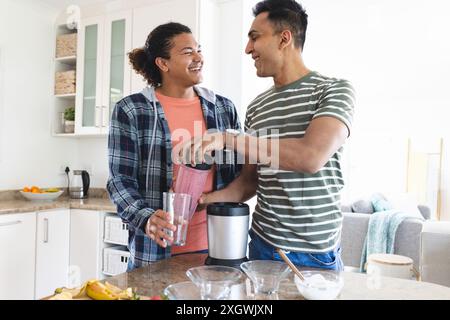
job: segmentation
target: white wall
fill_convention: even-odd
[[[26,185],[36,185],[45,187],[65,185],[66,181],[63,175],[59,175],[60,163],[70,163],[76,156],[76,141],[68,139],[58,139],[50,136],[50,114],[52,99],[52,58],[54,49],[53,22],[56,12],[51,8],[40,5],[36,1],[28,0],[0,0],[0,46],[2,54],[4,72],[3,77],[3,121],[0,130],[0,146],[1,150],[0,167],[0,190],[5,189],[21,188]]]
[[[91,187],[102,188],[106,188],[106,183],[109,175],[108,160],[107,140],[106,136],[101,138],[95,138],[79,139],[77,151],[77,168],[73,169],[81,169],[88,170],[90,177],[90,183]]]
[[[433,0],[426,3],[416,0],[368,0],[364,1],[352,0],[299,0],[310,16],[303,57],[307,66],[325,75],[345,78],[351,81],[356,89],[357,101],[352,135],[346,147],[346,167],[347,185],[344,194],[346,200],[377,191],[388,192],[406,192],[407,137],[422,136],[450,138],[445,111],[450,105],[447,95],[450,70],[450,41],[447,41],[450,22],[446,17],[450,9],[450,2],[443,0]],[[268,81],[257,81],[253,64],[247,63],[250,59],[246,57],[243,66],[243,100],[248,102],[258,93],[266,89]],[[450,153],[447,142],[445,149],[442,187],[442,219],[450,219],[450,169],[448,163]],[[245,9],[250,13],[243,18],[244,30],[248,30],[253,19],[250,9],[258,0],[245,1]]]

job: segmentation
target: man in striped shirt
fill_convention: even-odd
[[[282,248],[293,262],[301,266],[341,270],[343,266],[340,255],[340,239],[342,223],[342,214],[340,208],[340,192],[344,184],[341,168],[342,147],[349,135],[354,106],[354,95],[352,86],[345,80],[327,77],[308,69],[303,62],[302,53],[307,25],[307,15],[300,4],[292,0],[266,0],[258,3],[253,10],[255,18],[248,34],[249,38],[245,52],[253,57],[258,77],[272,77],[275,85],[254,99],[248,106],[245,123],[246,135],[227,134],[204,137],[204,142],[191,151],[201,156],[207,150],[225,148],[234,149],[245,156],[246,162],[240,176],[226,188],[203,196],[200,202],[207,203],[222,201],[245,201],[257,194],[257,204],[253,213],[250,233],[249,258],[281,260],[275,248]],[[264,161],[261,152],[266,152],[271,162]]]

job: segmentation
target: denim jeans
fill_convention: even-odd
[[[286,252],[286,254],[291,261],[297,266],[302,267],[320,268],[341,271],[343,271],[344,267],[341,257],[341,249],[338,245],[336,249],[329,252],[323,253],[292,252]],[[249,233],[251,240],[249,244],[249,260],[268,260],[283,261],[282,259],[274,247],[266,242],[251,229]]]

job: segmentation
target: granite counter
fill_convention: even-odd
[[[430,283],[386,277],[372,278],[366,274],[349,272],[343,272],[344,286],[338,299],[347,300],[418,300],[441,299],[450,300],[450,288]],[[165,287],[171,284],[189,280],[185,272],[191,267],[203,265],[207,254],[188,254],[177,256],[161,261],[152,264],[148,266],[136,269],[130,272],[121,274],[107,279],[107,281],[122,288],[132,287],[137,289],[137,293],[141,295],[148,296],[161,295]],[[291,271],[290,276],[281,282],[279,293],[279,299],[284,300],[303,300],[294,282],[294,275]]]
[[[90,197],[83,199],[71,199],[64,194],[57,199],[52,201],[31,201],[24,198],[16,191],[2,191],[0,194],[0,214],[6,214],[31,212],[64,208],[71,209],[77,209],[92,210],[116,213],[116,206],[111,201],[104,190],[94,190],[90,193]]]

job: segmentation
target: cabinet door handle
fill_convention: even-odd
[[[49,233],[49,223],[48,218],[44,218],[44,243],[48,243]]]
[[[107,120],[109,115],[108,114],[108,110],[107,106],[102,106],[102,127],[106,127],[108,125]]]
[[[101,111],[101,106],[95,106],[95,127],[99,128],[100,126],[101,120],[100,118],[102,114]]]
[[[0,227],[7,226],[9,226],[19,224],[23,222],[19,220],[16,221],[8,222],[4,223],[0,223]]]

